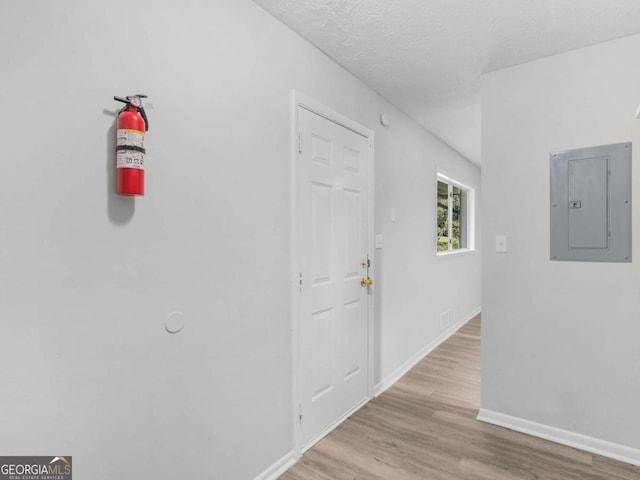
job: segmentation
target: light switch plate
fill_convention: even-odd
[[[499,253],[505,253],[508,251],[507,248],[507,236],[505,235],[496,235],[496,252]]]

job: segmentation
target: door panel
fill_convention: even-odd
[[[345,305],[344,314],[344,322],[345,328],[344,337],[346,342],[344,370],[344,379],[347,380],[352,376],[357,374],[361,371],[362,365],[362,347],[361,343],[362,335],[362,327],[361,322],[363,317],[361,309],[361,303],[359,300]]]
[[[312,243],[311,252],[312,266],[312,276],[314,285],[330,282],[332,278],[333,244],[333,222],[334,224],[333,191],[331,185],[321,185],[313,183],[311,187],[311,239]]]
[[[367,348],[368,334],[367,289],[360,286],[360,279],[367,274],[360,263],[367,259],[368,221],[368,139],[331,121],[299,107],[299,129],[301,140],[298,186],[299,263],[303,280],[300,295],[300,395],[302,411],[301,429],[303,446],[309,444],[340,418],[367,399]]]
[[[360,255],[363,241],[361,237],[361,220],[360,215],[361,211],[360,198],[360,192],[349,191],[345,191],[344,194],[345,225],[344,230],[345,235],[343,239],[346,251],[344,270],[346,274],[344,279],[354,279],[359,280],[362,270],[361,266],[352,260]]]
[[[333,310],[326,310],[312,314],[311,318],[312,326],[312,360],[311,364],[315,370],[311,373],[313,380],[313,385],[311,394],[314,401],[324,394],[331,390],[333,385],[332,378],[332,354],[333,350],[332,346],[333,336]]]
[[[312,148],[312,156],[313,162],[317,164],[322,166],[331,167],[332,152],[332,148],[333,144],[331,140],[324,138],[314,134],[311,134]]]
[[[343,152],[344,156],[344,165],[346,170],[351,172],[358,173],[360,169],[360,161],[362,156],[362,152],[353,149],[348,147],[345,147]]]

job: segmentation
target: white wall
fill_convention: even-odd
[[[636,58],[640,47],[640,36],[633,36],[484,75],[482,89],[482,110],[484,237],[483,259],[482,408],[628,447],[640,448],[640,412],[638,408],[640,364],[640,298],[639,291],[640,225],[638,217],[640,195],[639,168],[634,167],[633,264],[554,262],[549,261],[549,151],[633,141],[635,163],[640,153],[640,122],[633,118],[640,99],[640,64]],[[494,253],[495,234],[507,234],[509,253]]]
[[[376,251],[377,264],[383,273],[378,280],[377,292],[376,346],[379,350],[375,378],[388,387],[387,378],[396,379],[410,364],[411,354],[418,354],[442,333],[439,328],[440,313],[450,310],[452,325],[469,318],[480,309],[480,172],[478,168],[433,137],[426,134],[416,125],[397,118],[383,138],[376,137],[376,230],[384,234],[384,249]],[[475,189],[476,203],[476,252],[436,256],[436,176],[439,171]],[[390,208],[396,209],[396,222],[391,221]]]
[[[77,478],[208,478],[236,480],[252,479],[292,450],[290,272],[290,93],[294,87],[376,131],[377,231],[386,234],[385,249],[378,252],[376,340],[378,382],[435,337],[439,310],[452,308],[454,321],[479,306],[479,256],[435,259],[435,173],[436,163],[469,184],[479,181],[479,171],[427,134],[363,84],[249,0],[152,0],[102,2],[14,0],[0,2],[0,129],[3,141],[0,170],[0,450],[4,455],[73,454]],[[114,96],[145,92],[153,103],[147,140],[147,196],[133,200],[114,195]],[[172,336],[163,329],[165,317],[174,310],[185,312],[185,329]],[[394,123],[388,130],[379,126],[378,114],[388,110]],[[391,225],[386,212],[394,205],[399,219]]]

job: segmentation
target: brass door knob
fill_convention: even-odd
[[[368,278],[362,278],[360,284],[361,282],[361,286],[366,288],[372,286],[373,282],[372,279]]]

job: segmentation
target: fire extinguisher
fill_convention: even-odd
[[[117,118],[116,175],[116,190],[118,194],[131,196],[138,195],[144,195],[144,179],[145,133],[149,128],[148,120],[140,99],[147,98],[147,95],[132,95],[125,98],[114,96],[114,100],[125,103],[124,107],[120,110]]]

